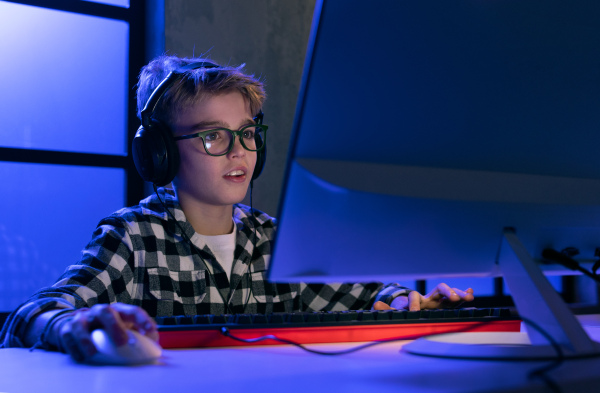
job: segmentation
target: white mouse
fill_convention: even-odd
[[[92,340],[98,352],[90,358],[90,363],[110,365],[134,365],[151,363],[160,358],[162,351],[160,345],[153,340],[133,330],[128,330],[129,339],[127,343],[121,346],[117,346],[107,334],[104,330],[98,329],[92,332]]]

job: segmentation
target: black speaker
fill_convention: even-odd
[[[167,90],[189,70],[201,68],[216,68],[220,66],[207,61],[190,64],[173,71],[158,85],[151,95],[141,113],[142,124],[137,131],[132,143],[132,151],[135,167],[143,180],[153,183],[157,186],[164,186],[171,182],[179,170],[180,161],[179,152],[172,132],[166,124],[153,118],[154,112],[160,100]],[[266,145],[262,150],[257,152],[257,160],[252,177],[252,181],[259,177],[264,167],[266,160]],[[263,114],[261,111],[254,120],[262,124]]]

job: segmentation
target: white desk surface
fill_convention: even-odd
[[[77,364],[64,354],[13,348],[0,350],[0,392],[15,393],[65,392],[89,393],[102,392],[116,393],[127,392],[237,392],[301,392],[305,393],[328,392],[461,392],[549,392],[542,381],[526,377],[530,371],[550,363],[525,361],[511,362],[438,359],[413,355],[399,351],[405,341],[380,345],[347,355],[325,356],[311,354],[290,346],[274,346],[165,350],[163,357],[157,364],[137,367],[94,366]],[[600,358],[566,361],[559,367],[548,374],[558,382],[563,392],[587,392],[600,391]],[[586,316],[581,319],[591,337],[600,342],[600,316]],[[310,347],[326,350],[344,349],[358,344],[317,344]]]

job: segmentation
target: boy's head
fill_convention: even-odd
[[[220,94],[231,91],[237,91],[241,93],[248,105],[253,116],[259,113],[266,97],[263,84],[251,75],[247,75],[242,72],[243,65],[238,67],[220,66],[213,68],[201,68],[189,70],[168,89],[161,98],[153,114],[153,118],[161,121],[170,127],[177,121],[177,117],[181,110],[190,106],[207,96]],[[141,120],[141,112],[156,87],[166,78],[169,73],[189,64],[206,61],[216,64],[212,61],[200,58],[180,58],[176,56],[168,56],[164,55],[156,58],[142,68],[139,78],[137,94],[137,115]]]
[[[265,98],[263,84],[251,76],[241,72],[242,67],[222,67],[209,60],[198,58],[189,59],[172,56],[162,56],[155,59],[142,69],[139,79],[137,98],[138,116],[142,121],[143,126],[138,131],[133,141],[133,156],[136,167],[143,179],[159,186],[166,185],[175,177],[179,170],[180,162],[178,142],[174,138],[175,131],[181,128],[182,116],[189,120],[190,113],[204,112],[209,102],[233,94],[238,95],[251,119],[259,114]],[[253,179],[257,178],[264,165],[266,152],[264,148],[258,154]],[[173,71],[177,71],[158,90],[157,88]],[[150,105],[144,110],[150,100]]]

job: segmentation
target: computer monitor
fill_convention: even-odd
[[[502,259],[520,261],[514,269],[521,270],[523,257],[536,266],[544,248],[577,247],[581,261],[594,261],[596,248],[600,247],[600,62],[600,2],[593,0],[566,2],[559,0],[512,0],[494,1],[464,0],[396,1],[324,0],[317,3],[298,104],[278,216],[280,220],[269,276],[269,280],[317,282],[382,280],[475,275],[504,275],[521,315],[539,321],[537,297],[527,301],[518,298],[542,293],[541,303],[555,302],[546,283],[538,288],[538,278],[510,285]]]

